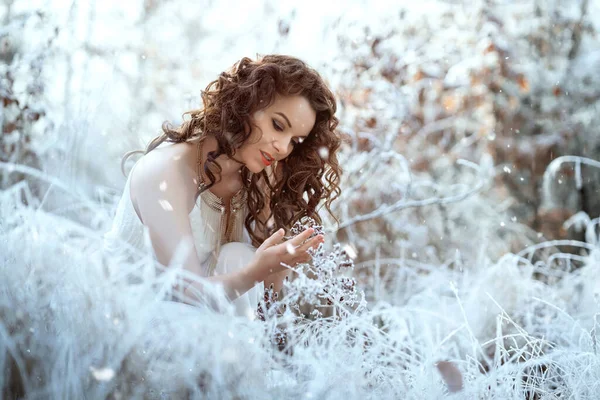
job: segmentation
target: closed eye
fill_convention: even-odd
[[[272,119],[273,128],[280,132],[283,132],[285,129],[285,127],[280,124],[276,119]],[[304,141],[304,137],[299,137],[292,139],[292,141],[291,142],[294,147],[300,144]]]
[[[282,132],[284,129],[284,127],[280,125],[276,119],[272,119],[273,126],[277,131]]]

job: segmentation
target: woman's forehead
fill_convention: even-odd
[[[316,117],[316,113],[307,98],[299,95],[292,96],[276,96],[273,102],[265,111],[279,115],[288,126],[300,133],[305,131],[306,135],[313,127]]]

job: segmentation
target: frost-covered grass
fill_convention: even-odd
[[[314,281],[300,277],[288,285],[287,311],[278,317],[267,313],[266,321],[240,319],[227,307],[217,310],[204,304],[194,307],[161,301],[177,269],[157,272],[149,257],[138,255],[133,263],[101,254],[102,231],[56,213],[47,212],[33,200],[26,206],[16,200],[34,179],[1,192],[0,335],[0,384],[7,398],[18,394],[31,398],[176,398],[188,395],[198,398],[303,398],[333,399],[394,398],[486,398],[505,399],[570,397],[593,398],[599,389],[600,359],[597,354],[597,278],[600,265],[600,249],[585,243],[569,242],[584,249],[582,258],[564,255],[561,261],[555,246],[533,248],[518,255],[508,254],[495,263],[482,259],[480,264],[458,267],[454,262],[430,266],[408,258],[382,259],[354,266],[357,290],[364,290],[369,301],[365,308],[347,307],[348,312],[334,317],[327,312],[301,318],[292,310],[301,297],[311,302],[311,290],[319,294],[330,274]],[[461,371],[464,390],[450,394],[435,365],[440,361],[450,361]],[[93,211],[99,220],[109,218],[111,206],[91,197],[77,200],[81,210]],[[287,340],[281,349],[273,338],[285,330]],[[571,271],[565,258],[583,266]],[[554,258],[543,253],[553,248]],[[337,271],[335,277],[353,272]],[[101,227],[110,221],[95,221]]]

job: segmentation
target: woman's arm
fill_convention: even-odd
[[[204,276],[205,272],[197,256],[188,214],[194,206],[195,189],[194,174],[183,157],[177,157],[182,152],[173,146],[155,150],[147,154],[136,164],[131,177],[131,197],[140,218],[148,229],[156,258],[161,264],[168,266],[177,252],[184,252],[177,255],[184,269],[198,276]],[[245,268],[231,273],[204,278],[210,281],[222,284],[225,291],[230,299],[235,299],[253,287],[256,282],[263,280],[266,274],[251,261]],[[201,284],[191,281],[184,291],[185,302],[199,300],[192,294],[198,291],[202,292]]]

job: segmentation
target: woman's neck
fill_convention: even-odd
[[[222,169],[221,176],[223,181],[228,180],[236,179],[240,179],[240,171],[243,165],[237,161],[230,158],[226,155],[222,154],[216,160]],[[217,140],[212,136],[208,136],[204,141],[202,145],[202,152],[201,159],[205,161],[209,152],[217,150],[218,146]]]

